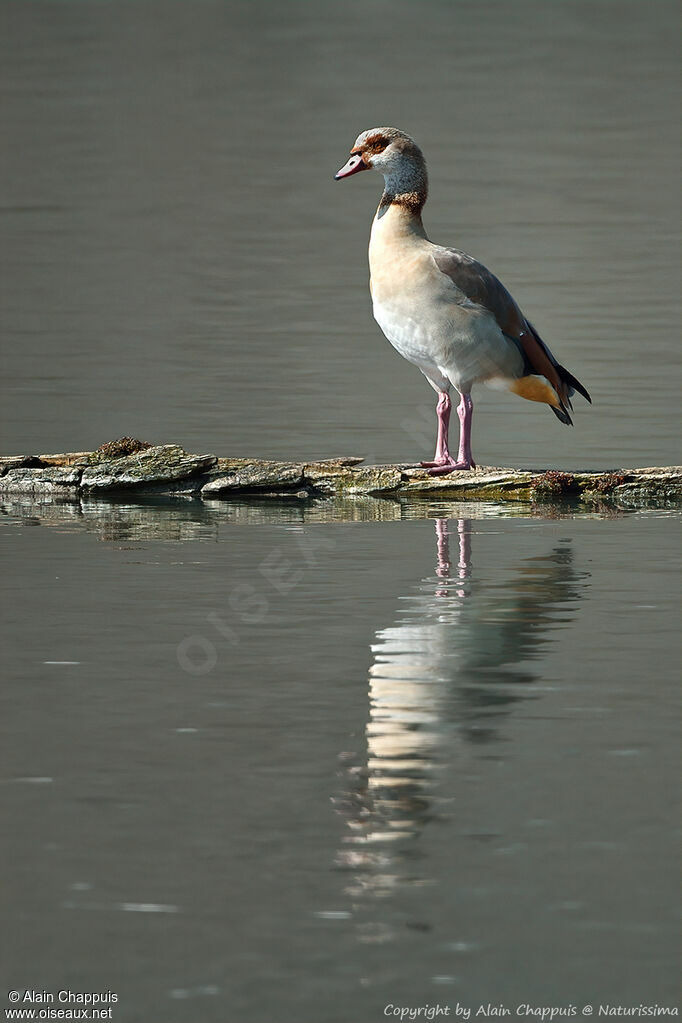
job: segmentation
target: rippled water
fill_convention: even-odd
[[[55,503],[21,498],[0,504],[5,675],[0,790],[6,804],[1,854],[5,893],[2,983],[15,989],[116,991],[115,1020],[370,1023],[388,1006],[516,1004],[674,1004],[679,770],[678,512],[471,503],[98,501]],[[331,181],[359,129],[394,122],[418,137],[430,163],[432,191],[425,219],[434,239],[470,250],[500,274],[560,356],[594,393],[571,432],[532,404],[481,390],[474,425],[474,453],[483,464],[602,467],[677,462],[675,417],[679,402],[676,289],[677,42],[672,4],[604,3],[293,3],[5,2],[0,7],[0,71],[3,81],[3,450],[87,449],[123,432],[220,454],[306,457],[361,453],[371,459],[416,459],[433,450],[431,389],[383,341],[368,311],[366,241],[380,180]]]

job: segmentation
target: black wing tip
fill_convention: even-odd
[[[591,396],[587,390],[574,375],[569,372],[564,366],[558,363],[530,321],[526,319],[526,323],[532,333],[545,350],[551,360],[555,365],[561,379],[586,399],[588,403],[592,404]]]
[[[580,383],[580,381],[561,365],[556,365],[562,380],[579,393],[592,405],[592,400],[590,395],[586,388]]]
[[[592,404],[592,400],[590,395],[586,388],[578,381],[573,376],[571,379],[571,384],[577,392],[581,394],[585,398],[589,404]]]
[[[569,426],[573,426],[573,422],[567,410],[563,407],[559,408],[550,405],[548,406],[557,418],[564,424]]]

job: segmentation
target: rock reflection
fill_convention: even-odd
[[[355,521],[378,522],[458,516],[469,518],[571,518],[608,517],[624,514],[613,509],[576,510],[564,503],[535,505],[519,502],[406,501],[359,496],[307,501],[296,498],[255,497],[227,500],[200,500],[189,497],[157,497],[133,495],[127,500],[120,494],[109,498],[81,497],[68,500],[50,495],[26,495],[4,496],[0,501],[0,517],[16,522],[47,527],[85,530],[104,542],[216,540],[223,525],[252,526],[292,524],[313,525]]]
[[[421,835],[428,823],[442,812],[447,794],[438,791],[438,773],[447,762],[501,738],[505,718],[519,700],[538,699],[543,687],[539,676],[528,665],[551,640],[551,627],[571,618],[585,578],[574,569],[569,542],[562,542],[546,555],[522,560],[513,572],[503,572],[496,583],[477,579],[471,564],[472,519],[459,519],[455,527],[445,519],[436,519],[436,575],[425,578],[405,602],[393,625],[376,632],[369,675],[369,720],[366,728],[367,762],[344,765],[346,783],[340,806],[349,827],[337,859],[338,868],[351,872],[346,894],[375,898],[390,895],[397,885],[424,884],[430,880],[419,867]],[[451,562],[450,537],[457,537],[455,560]]]

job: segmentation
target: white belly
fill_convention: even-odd
[[[433,246],[423,234],[405,229],[404,223],[392,207],[387,215],[375,218],[370,241],[369,256],[374,317],[392,346],[406,359],[420,368],[437,387],[446,389],[448,383],[467,393],[475,382],[501,377],[516,377],[522,372],[523,360],[515,345],[504,336],[493,315],[481,306],[469,302],[448,277],[440,271],[433,258]]]
[[[475,382],[488,381],[500,376],[517,376],[522,364],[520,353],[503,335],[492,316],[483,310],[458,305],[451,296],[441,297],[427,290],[424,298],[406,294],[395,299],[382,300],[375,294],[373,305],[374,317],[392,346],[407,360],[417,366],[440,388],[445,389],[446,381],[462,392],[468,393]]]
[[[410,310],[405,309],[394,303],[373,301],[373,315],[384,334],[391,344],[404,358],[418,366],[427,365],[437,366],[437,358],[432,333]]]

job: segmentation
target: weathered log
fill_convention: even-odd
[[[68,500],[93,495],[150,495],[195,496],[205,501],[250,496],[306,499],[375,497],[399,500],[424,499],[518,501],[553,501],[569,499],[590,504],[610,501],[627,507],[655,502],[676,503],[682,501],[682,467],[660,467],[577,472],[482,467],[445,476],[431,476],[425,470],[409,465],[361,466],[362,457],[344,457],[311,462],[218,457],[212,454],[191,455],[178,445],[148,446],[125,437],[126,445],[115,441],[94,452],[0,457],[0,491],[9,494],[41,494]],[[118,450],[134,452],[116,456]]]
[[[67,466],[48,465],[39,468],[29,467],[10,468],[4,476],[0,477],[0,489],[6,492],[17,493],[57,493],[61,491],[65,493],[77,493],[80,484],[81,472],[78,468]]]

